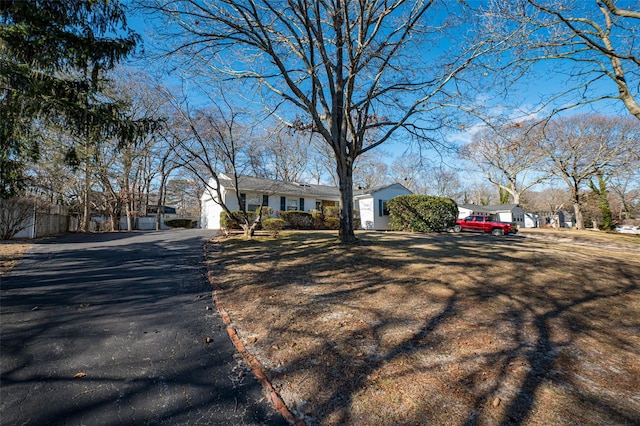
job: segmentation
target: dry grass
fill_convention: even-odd
[[[6,274],[14,268],[31,245],[31,244],[18,241],[2,241],[0,244],[0,276]]]
[[[210,266],[222,290],[219,295],[245,345],[263,364],[276,388],[289,407],[310,425],[409,425],[580,424],[640,424],[640,239],[608,235],[592,244],[578,233],[563,235],[564,243],[549,233],[528,238],[459,234],[428,235],[369,232],[358,234],[361,241],[358,245],[338,245],[333,233],[284,233],[278,240],[262,239],[243,241],[233,238],[210,244]]]

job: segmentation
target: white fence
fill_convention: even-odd
[[[20,226],[21,229],[13,238],[35,238],[64,233],[70,231],[74,231],[78,229],[78,219],[69,215],[67,207],[61,206],[53,206],[49,208],[39,208],[34,205],[29,216],[24,220]]]

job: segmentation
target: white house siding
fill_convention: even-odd
[[[525,213],[524,218],[524,228],[537,228],[538,226],[538,219],[536,215],[529,213]]]
[[[374,229],[375,217],[375,210],[374,201],[372,196],[356,199],[354,208],[360,212],[361,228],[364,229],[370,230]]]
[[[459,206],[458,207],[459,212],[458,217],[459,219],[463,219],[473,214],[473,211],[474,210]]]
[[[290,210],[294,209],[308,211],[317,208],[317,204],[326,205],[339,205],[339,193],[337,188],[322,186],[280,182],[257,178],[245,178],[246,191],[242,190],[248,205],[253,205],[262,200],[263,195],[268,195],[268,205],[274,214],[282,210]],[[355,208],[360,210],[362,224],[372,229],[388,229],[389,217],[379,215],[379,200],[387,201],[398,195],[411,194],[409,190],[400,184],[394,184],[377,190],[373,189],[368,193],[364,192],[354,197]],[[202,196],[201,227],[207,229],[219,229],[221,207],[211,198],[212,194],[206,193]],[[232,188],[226,188],[223,184],[221,188],[224,201],[230,210],[238,210],[239,206]],[[304,206],[299,202],[304,199]],[[284,207],[282,203],[282,197],[284,197]],[[240,182],[241,189],[244,183]],[[261,191],[264,186],[264,192]]]
[[[361,229],[366,229],[385,230],[390,229],[389,222],[390,216],[384,215],[384,211],[381,211],[381,202],[384,203],[399,195],[408,195],[413,193],[400,184],[393,184],[379,189],[373,189],[369,192],[364,192],[360,195],[356,195],[355,200],[356,208],[360,210],[361,224]]]

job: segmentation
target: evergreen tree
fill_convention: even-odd
[[[17,194],[26,185],[25,166],[39,158],[38,130],[43,123],[54,121],[71,132],[81,136],[99,133],[113,134],[120,131],[118,105],[106,101],[101,96],[103,72],[111,69],[134,50],[140,37],[127,27],[124,7],[116,0],[1,0],[0,8],[0,199]]]

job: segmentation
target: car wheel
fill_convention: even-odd
[[[492,235],[496,236],[500,236],[504,235],[504,233],[503,229],[499,228],[496,228],[491,231]]]
[[[457,233],[460,232],[461,232],[462,229],[460,225],[456,225],[453,227],[453,231]]]

